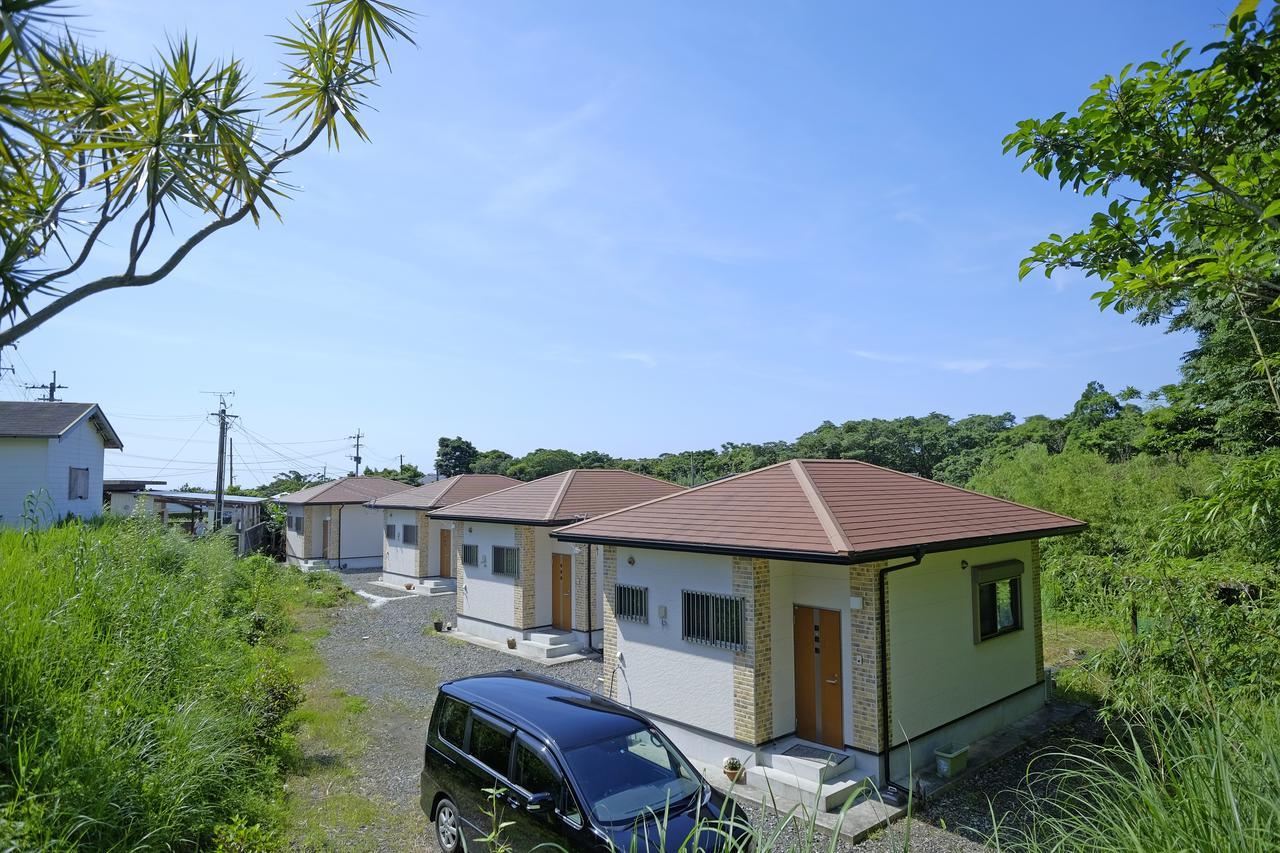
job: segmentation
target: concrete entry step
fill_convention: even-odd
[[[854,769],[822,781],[807,779],[777,768],[758,765],[747,769],[747,781],[750,786],[811,806],[816,803],[818,808],[828,812],[840,810],[848,803],[861,797],[869,788],[869,775],[862,771]]]
[[[528,641],[549,646],[562,646],[567,645],[576,646],[578,643],[573,634],[568,632],[531,632],[528,636]]]
[[[773,747],[763,758],[764,765],[790,774],[813,783],[825,782],[853,770],[856,765],[855,755],[844,751],[818,745],[797,739],[789,739]]]

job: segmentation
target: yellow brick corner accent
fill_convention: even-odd
[[[466,582],[465,569],[462,558],[463,548],[464,523],[456,520],[453,524],[453,532],[451,538],[451,546],[453,551],[455,586],[455,613],[460,614],[465,614],[465,592]]]
[[[735,652],[733,670],[734,735],[736,739],[757,745],[773,737],[772,613],[770,567],[767,559],[734,556],[732,560],[732,593],[744,601],[744,648]]]
[[[888,563],[875,562],[849,566],[849,591],[851,597],[856,596],[862,599],[862,609],[850,610],[849,645],[852,679],[852,715],[854,739],[853,747],[876,753],[882,750],[879,712],[880,678],[879,651],[879,624],[881,608],[878,598],[878,573]]]
[[[602,627],[603,631],[602,648],[602,673],[606,697],[613,698],[615,678],[614,672],[618,664],[617,656],[618,648],[618,629],[614,605],[614,595],[617,582],[617,549],[614,545],[602,547],[601,568],[603,602]]]
[[[601,616],[598,597],[600,591],[598,580],[593,579],[589,584],[588,579],[593,573],[597,579],[601,574],[599,562],[601,551],[595,546],[580,543],[578,553],[573,556],[573,598],[574,602],[573,615],[573,629],[587,632],[589,623],[591,630],[599,630],[601,626]],[[588,601],[591,609],[590,618],[588,622]]]
[[[327,550],[329,560],[340,561],[341,557],[340,550],[340,536],[341,518],[339,510],[330,509],[329,514],[329,524]]]
[[[415,517],[415,522],[418,528],[418,543],[416,547],[416,559],[417,577],[422,578],[428,577],[429,569],[430,528],[428,515],[424,512],[416,512]],[[445,554],[441,556],[442,560],[446,558]]]
[[[302,551],[299,557],[304,560],[311,558],[313,554],[314,540],[318,524],[318,520],[313,512],[311,507],[304,507],[303,512],[303,538]],[[163,507],[163,503],[159,506]]]
[[[527,629],[536,626],[536,543],[535,528],[527,525],[517,525],[515,529],[515,543],[519,551],[520,564],[519,575],[514,586],[514,626],[520,629]]]

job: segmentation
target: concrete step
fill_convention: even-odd
[[[543,659],[551,659],[580,651],[580,647],[573,643],[547,643],[531,639],[517,642],[518,648],[529,655]]]
[[[812,757],[787,755],[782,752],[772,752],[765,756],[765,765],[815,783],[821,782],[837,777],[854,769],[856,765],[855,757],[842,751],[832,750],[826,760]]]
[[[856,799],[867,785],[869,774],[859,770],[851,770],[821,782],[799,777],[780,769],[764,766],[754,766],[747,769],[747,783],[754,787],[803,804],[810,809],[816,804],[823,811],[838,811],[851,799]]]
[[[577,641],[573,635],[568,633],[553,633],[533,632],[528,635],[528,641],[549,646],[562,646],[564,645],[577,646]]]
[[[452,579],[428,578],[423,578],[418,583],[418,588],[425,591],[426,595],[442,595],[456,592],[456,581]]]

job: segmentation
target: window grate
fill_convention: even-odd
[[[644,587],[619,584],[615,586],[614,606],[616,619],[641,623],[648,623],[648,588]]]
[[[479,558],[478,549],[478,545],[474,544],[462,544],[462,563],[467,566],[478,567]]]
[[[392,524],[385,524],[385,537],[387,541],[396,541],[396,525]]]
[[[492,546],[492,568],[493,574],[516,578],[519,577],[520,561],[520,549],[516,547],[502,546]]]
[[[743,597],[685,590],[682,593],[682,637],[688,642],[742,651],[745,647],[745,605]]]
[[[402,542],[406,545],[417,545],[418,541],[418,525],[402,525]]]

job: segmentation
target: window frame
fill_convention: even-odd
[[[416,524],[401,524],[401,543],[405,545],[411,545],[416,546],[418,543],[418,525]],[[412,530],[412,541],[410,541],[409,531]]]
[[[82,467],[68,466],[68,500],[87,500],[89,491],[90,471],[89,467]],[[77,489],[77,481],[80,481],[81,488]]]
[[[617,620],[643,624],[649,624],[649,588],[645,586],[617,583],[614,592],[614,615]],[[641,612],[637,615],[633,609],[628,609],[625,613],[622,604],[624,598],[628,599],[630,604],[640,603]]]
[[[584,824],[584,813],[578,803],[567,776],[556,758],[547,747],[527,732],[517,729],[512,743],[511,756],[511,774],[509,780],[514,788],[527,798],[539,793],[556,794],[554,806],[557,815],[568,824],[576,828],[581,828]],[[559,780],[559,792],[543,792],[530,790],[517,779],[518,771],[517,753],[522,746],[537,759],[543,762]],[[569,803],[573,804],[575,814],[570,814]]]
[[[467,752],[465,746],[468,740],[471,708],[464,700],[442,693],[438,701],[438,705],[434,712],[435,719],[433,727],[434,738],[439,742],[463,753]],[[459,744],[445,736],[443,725],[443,718],[445,706],[449,703],[454,703],[460,706],[462,717],[461,736]]]
[[[474,706],[471,706],[466,730],[466,747],[463,751],[470,760],[480,767],[498,776],[504,781],[510,782],[514,752],[515,735],[517,730],[515,726]],[[505,734],[507,742],[505,767],[498,768],[491,765],[472,752],[475,727],[477,721]]]
[[[479,563],[479,548],[478,544],[472,543],[467,543],[463,542],[461,546],[462,550],[461,558],[463,566],[472,567],[478,567]],[[467,560],[468,552],[468,548],[473,556],[471,561]]]
[[[386,523],[384,526],[384,533],[385,541],[390,542],[397,542],[396,534],[397,526],[393,523]]]
[[[681,591],[681,638],[686,642],[734,651],[744,651],[746,647],[746,602],[743,596],[686,589]],[[722,629],[705,632],[706,636],[690,634],[690,627],[716,627],[715,620],[727,614],[736,615],[736,631],[726,632]],[[708,602],[709,612],[699,614],[690,607],[691,597],[700,597]],[[732,638],[735,633],[738,639]]]
[[[971,567],[973,637],[975,645],[1024,630],[1022,578],[1025,574],[1025,565],[1021,560],[1011,559]],[[1002,628],[998,625],[998,612],[995,616],[997,628],[994,632],[984,633],[982,616],[983,598],[982,588],[1006,582],[1010,583],[1013,624]]]
[[[493,575],[501,577],[508,577],[518,580],[520,576],[521,549],[517,546],[493,545],[491,549],[491,564],[490,569]],[[499,562],[498,555],[500,551],[512,553],[510,559],[514,560],[514,571],[509,572],[505,570],[499,571]],[[502,564],[506,565],[506,558]]]

